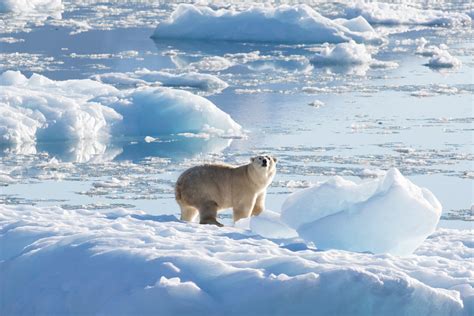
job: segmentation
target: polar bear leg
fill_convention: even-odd
[[[250,216],[252,211],[255,204],[255,199],[254,199],[250,201],[241,201],[238,205],[233,207],[233,215],[234,223],[243,218],[246,218]]]
[[[219,222],[218,222],[216,218],[217,216],[218,206],[216,202],[212,201],[206,201],[199,207],[200,219],[200,224],[211,224],[216,225],[221,227],[224,225]]]
[[[265,202],[266,192],[263,192],[258,195],[254,206],[251,215],[254,216],[258,216],[265,208]]]
[[[199,211],[195,208],[191,206],[187,205],[181,205],[180,203],[181,213],[181,220],[184,221],[193,221],[193,219],[197,216],[198,212]]]

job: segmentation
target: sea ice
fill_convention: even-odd
[[[432,56],[426,65],[432,68],[453,68],[460,67],[461,65],[461,61],[455,57],[451,55],[448,51],[440,48],[436,48]]]
[[[130,86],[156,84],[171,87],[188,87],[202,90],[211,93],[217,93],[228,87],[227,83],[215,76],[210,74],[205,74],[193,72],[174,74],[163,71],[154,71],[144,68],[133,72],[121,73],[106,73],[92,76],[92,78],[101,82],[114,85],[127,87]]]
[[[315,65],[347,66],[356,65],[366,65],[367,69],[369,65],[372,68],[394,68],[399,67],[397,63],[390,61],[381,61],[372,57],[365,44],[359,44],[353,41],[345,43],[341,43],[331,46],[326,46],[318,53],[311,58],[311,62]]]
[[[0,12],[18,12],[41,11],[53,11],[58,10],[63,8],[61,0],[0,0]]]
[[[315,307],[320,314],[383,315],[468,315],[473,313],[473,292],[472,233],[468,231],[444,230],[437,232],[420,247],[420,253],[406,257],[347,252],[338,250],[316,251],[297,240],[288,244],[263,238],[245,230],[233,227],[218,228],[213,226],[179,222],[172,216],[153,216],[140,211],[120,209],[100,212],[81,209],[67,210],[56,207],[41,208],[32,206],[7,207],[0,204],[0,277],[2,281],[0,307],[0,315],[58,314],[148,314],[289,315],[314,313]]]
[[[161,134],[190,133],[206,133],[212,135],[218,134],[228,136],[241,135],[241,127],[229,116],[207,99],[182,90],[160,87],[142,87],[119,91],[113,86],[89,79],[77,80],[55,81],[37,74],[27,78],[19,72],[7,71],[0,75],[0,143],[12,144],[23,143],[34,143],[38,141],[71,140],[103,140],[111,136],[153,136]]]
[[[359,27],[362,23],[356,21],[345,26],[323,16],[307,5],[296,5],[290,6],[284,5],[273,8],[253,7],[244,11],[237,11],[233,9],[227,9],[213,10],[208,7],[202,7],[189,4],[180,4],[169,19],[159,24],[153,34],[154,38],[164,38],[210,40],[219,40],[253,42],[278,42],[301,43],[322,43],[326,42],[335,43],[346,42],[352,39],[358,42],[373,41],[379,42],[380,38],[373,32],[360,32],[351,30]]]
[[[459,24],[466,25],[470,25],[471,19],[467,14],[455,12],[447,12],[439,10],[423,9],[418,9],[410,5],[402,3],[393,3],[367,2],[358,1],[358,2],[348,5],[345,11],[345,17],[354,18],[361,16],[367,20],[370,24],[380,24],[397,25],[401,24],[420,25],[432,26],[435,25],[454,25]]]
[[[325,182],[310,188],[299,191],[289,196],[282,206],[281,219],[291,227],[297,230],[300,236],[306,240],[314,242],[318,248],[327,249],[344,249],[354,251],[406,255],[412,253],[435,229],[441,214],[441,205],[434,195],[426,189],[418,187],[406,178],[396,169],[390,169],[383,178],[365,181],[359,184],[343,179],[337,176]]]

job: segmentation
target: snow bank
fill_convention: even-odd
[[[212,93],[217,93],[228,87],[227,83],[215,76],[210,74],[204,74],[193,72],[178,74],[174,74],[162,71],[153,71],[146,69],[140,69],[133,72],[123,73],[109,73],[94,75],[92,78],[101,82],[118,86],[129,86],[156,84],[171,87],[188,87],[197,89]]]
[[[20,12],[43,11],[52,11],[59,10],[63,8],[61,0],[0,0],[0,12]]]
[[[34,74],[28,79],[19,72],[8,71],[0,75],[0,143],[12,144],[23,143],[33,143],[37,141],[68,140],[103,140],[110,136],[150,136],[162,134],[185,133],[207,133],[211,135],[240,135],[241,127],[231,119],[229,115],[220,110],[211,101],[186,91],[159,87],[143,87],[121,91],[110,85],[88,79],[80,80],[54,81],[40,75]]]
[[[337,251],[314,251],[296,243],[284,245],[257,236],[245,230],[229,227],[220,228],[177,221],[173,216],[154,216],[120,209],[105,213],[82,210],[65,210],[58,208],[40,208],[29,206],[6,207],[0,205],[0,277],[2,281],[0,307],[1,315],[66,314],[142,315],[147,314],[172,315],[189,314],[222,315],[279,315],[312,314],[316,310],[322,314],[381,315],[468,315],[472,309],[473,263],[468,257],[455,257],[442,249],[452,247],[457,255],[473,253],[467,242],[473,236],[470,232],[444,231],[429,244],[422,255],[404,258]]]
[[[298,5],[290,6],[284,5],[273,8],[254,7],[241,12],[230,9],[213,10],[207,7],[200,7],[188,4],[180,4],[169,19],[159,24],[153,34],[153,38],[162,38],[239,41],[252,42],[280,42],[303,43],[321,43],[325,42],[336,43],[345,42],[351,39],[359,42],[366,41],[379,41],[378,36],[373,32],[360,32],[352,30],[350,25],[345,26],[323,16],[307,5]],[[352,24],[361,24],[356,22]]]
[[[388,253],[400,255],[406,255],[412,253],[435,229],[441,214],[441,205],[434,195],[426,189],[418,187],[402,176],[397,169],[390,169],[383,178],[372,180],[359,184],[336,177],[316,186],[297,192],[289,196],[282,206],[281,216],[284,222],[297,230],[300,236],[306,240],[314,242],[318,248],[327,249],[335,248],[361,252],[368,251],[375,253]]]
[[[349,18],[354,18],[361,16],[366,19],[369,23],[376,24],[398,25],[402,24],[431,26],[438,25],[470,25],[471,19],[467,14],[454,12],[447,12],[438,10],[422,9],[418,9],[406,4],[394,4],[374,2],[360,2],[348,5],[345,9],[345,16]]]

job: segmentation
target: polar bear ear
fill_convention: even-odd
[[[273,157],[271,157],[275,164],[278,160],[278,159],[272,156]]]
[[[256,157],[251,157],[250,160],[250,162],[254,162],[255,158]]]

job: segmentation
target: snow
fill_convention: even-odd
[[[160,87],[141,87],[120,91],[113,86],[89,79],[58,81],[51,80],[35,73],[28,79],[19,72],[7,71],[0,75],[0,143],[14,144],[41,141],[68,140],[105,140],[111,136],[153,136],[163,134],[186,133],[207,133],[211,135],[241,135],[241,127],[229,116],[207,99],[182,90]]]
[[[51,11],[58,10],[62,9],[62,0],[0,0],[0,12],[19,12],[42,11]]]
[[[335,43],[346,42],[352,39],[359,42],[366,41],[380,41],[379,37],[373,32],[361,32],[350,30],[358,28],[363,23],[360,19],[345,26],[323,16],[307,5],[283,5],[276,7],[252,7],[243,11],[228,9],[213,10],[208,7],[202,7],[189,4],[180,4],[172,14],[170,18],[158,25],[153,35],[154,39],[167,38],[205,40],[218,40],[252,42],[276,42],[299,43],[322,43],[326,42]]]
[[[212,93],[217,93],[228,87],[227,83],[215,76],[210,74],[205,74],[194,72],[175,74],[163,71],[153,71],[143,68],[133,72],[123,73],[106,73],[92,76],[92,78],[101,82],[114,85],[125,86],[144,84],[156,84],[171,87],[189,87],[198,89]]]
[[[142,212],[119,209],[100,213],[88,210],[65,210],[57,207],[11,206],[0,205],[0,274],[3,289],[0,304],[0,314],[5,315],[57,314],[152,314],[271,315],[310,314],[317,310],[320,314],[383,315],[467,315],[473,312],[473,263],[472,232],[442,229],[436,232],[422,244],[418,253],[405,257],[356,253],[338,250],[316,251],[297,240],[291,240],[287,243],[258,236],[251,231],[232,227],[219,228],[211,226],[179,222],[172,216],[152,216]]]
[[[281,219],[291,227],[297,230],[299,235],[306,240],[314,242],[318,248],[327,249],[343,249],[353,251],[405,255],[410,254],[434,231],[440,218],[442,207],[434,195],[428,190],[417,186],[403,176],[396,168],[388,170],[384,177],[367,181],[357,184],[337,176],[325,182],[310,188],[299,191],[289,196],[282,206]]]
[[[450,12],[438,10],[422,9],[418,9],[408,4],[398,3],[393,3],[367,2],[358,1],[358,2],[348,5],[344,13],[347,18],[354,18],[361,16],[367,20],[370,24],[378,24],[399,25],[403,24],[412,25],[423,25],[427,26],[446,25],[468,25],[471,23],[471,19],[467,14],[455,12]]]

